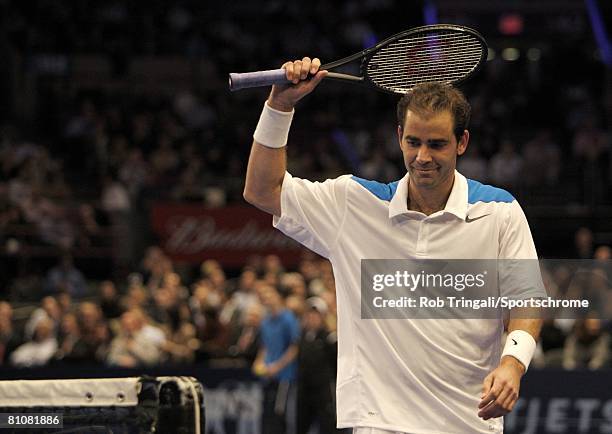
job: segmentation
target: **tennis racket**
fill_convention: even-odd
[[[369,84],[384,91],[401,94],[407,93],[419,83],[428,82],[442,82],[452,84],[466,80],[478,71],[487,58],[487,45],[483,37],[476,31],[467,27],[456,25],[429,25],[408,30],[394,35],[372,47],[350,56],[321,66],[320,69],[330,71],[326,78],[355,83]],[[271,70],[245,73],[229,73],[229,86],[232,91],[247,88],[291,83],[286,78],[284,69]],[[357,60],[361,60],[359,76],[331,71]]]

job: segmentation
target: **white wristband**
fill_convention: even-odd
[[[253,137],[255,141],[269,148],[281,148],[286,146],[290,127],[295,110],[288,112],[279,111],[270,107],[266,101]]]
[[[533,356],[537,345],[535,339],[528,332],[521,330],[514,330],[508,335],[504,349],[502,353],[502,358],[507,355],[515,358],[523,364],[526,372]]]

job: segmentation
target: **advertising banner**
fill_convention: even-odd
[[[178,203],[156,203],[152,208],[151,219],[152,227],[166,253],[175,261],[197,263],[207,259],[217,259],[223,266],[234,267],[242,267],[250,256],[274,254],[279,255],[286,266],[295,265],[300,258],[301,246],[272,227],[272,216],[249,206],[231,206],[220,208],[208,209],[201,205]]]

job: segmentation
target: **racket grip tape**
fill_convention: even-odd
[[[244,88],[261,87],[276,84],[285,84],[290,83],[285,74],[285,69],[278,69],[274,70],[269,70],[245,73],[229,73],[229,87],[231,91],[239,90]]]

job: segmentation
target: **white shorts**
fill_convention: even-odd
[[[396,431],[392,431],[375,428],[367,427],[354,427],[353,430],[353,434],[410,434],[408,433],[400,432]]]

